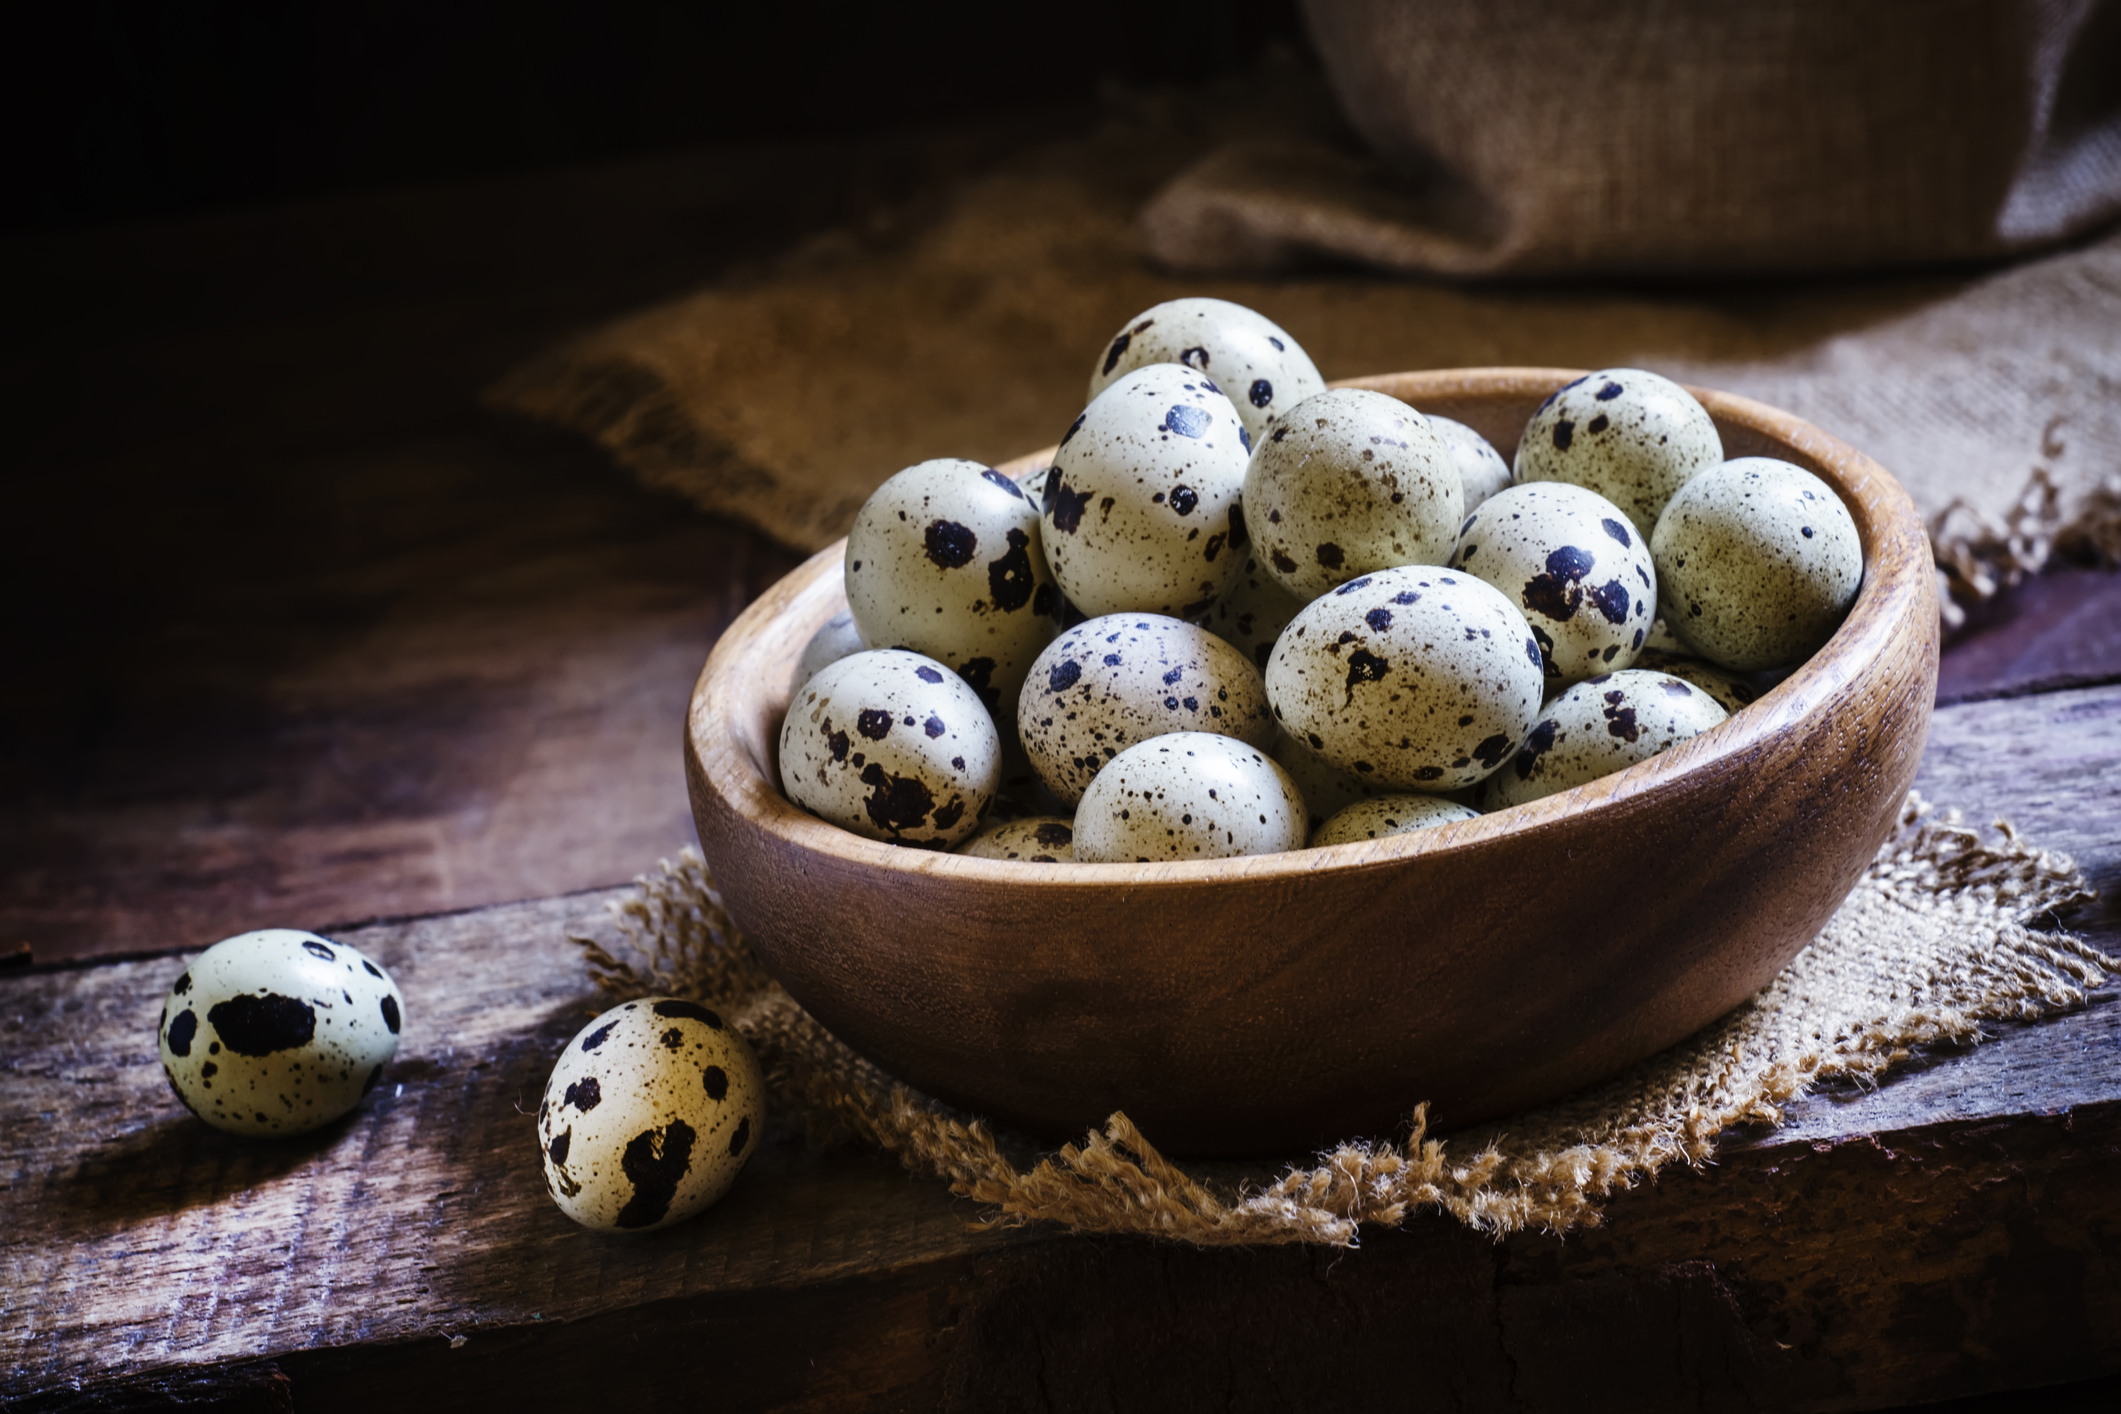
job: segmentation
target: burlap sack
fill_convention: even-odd
[[[2120,964],[2069,933],[2030,931],[2028,922],[2091,897],[2072,863],[2021,841],[2006,824],[1986,842],[1951,814],[1939,819],[1911,796],[1900,827],[1821,935],[1751,1002],[1676,1047],[1555,1106],[1443,1139],[1428,1134],[1420,1095],[1409,1095],[1405,1134],[1353,1136],[1333,1150],[1286,1166],[1174,1165],[1119,1112],[1081,1142],[1049,1154],[910,1090],[849,1050],[771,981],[724,910],[698,854],[688,849],[615,906],[604,937],[578,936],[606,1005],[646,995],[684,995],[716,1007],[747,1036],[763,1061],[776,1114],[802,1123],[818,1140],[849,1139],[884,1150],[986,1207],[983,1225],[1053,1222],[1078,1231],[1148,1235],[1206,1245],[1301,1242],[1356,1246],[1362,1224],[1394,1224],[1429,1209],[1495,1234],[1531,1227],[1559,1231],[1599,1222],[1600,1200],[1677,1162],[1703,1166],[1731,1126],[1776,1124],[1783,1104],[1828,1080],[1875,1082],[1919,1046],[1976,1042],[1985,1023],[2035,1020],[2077,1005]]]
[[[2121,214],[2121,4],[2113,0],[1765,0],[1733,5],[1686,0],[1608,0],[1595,6],[1519,0],[1304,0],[1310,34],[1347,117],[1379,161],[1314,141],[1240,142],[1218,150],[1161,194],[1147,216],[1152,252],[1178,270],[1261,272],[1334,257],[1389,269],[1467,276],[1621,273],[1665,279],[1699,274],[1847,270],[1987,259],[2049,246]]]

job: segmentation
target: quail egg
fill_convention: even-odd
[[[1401,794],[1381,796],[1349,804],[1335,813],[1314,832],[1308,845],[1313,848],[1401,834],[1450,822],[1478,818],[1480,812],[1462,804],[1434,796]]]
[[[1074,857],[1072,820],[1057,816],[1037,816],[1019,818],[991,824],[957,847],[953,852],[971,857],[1039,863],[1073,862]]]
[[[1337,389],[1316,394],[1293,407],[1259,442],[1244,477],[1244,517],[1258,556],[1290,591],[1307,600],[1365,572],[1410,564],[1441,564],[1450,552],[1463,512],[1463,488],[1453,452],[1419,412],[1397,399],[1368,389]]]
[[[1306,837],[1306,810],[1297,788],[1265,752],[1233,738],[1200,732],[1176,732],[1134,744],[1107,763],[1085,792],[1074,823],[1077,861],[1099,863],[1210,859],[1301,849]]]
[[[1268,699],[1282,728],[1332,764],[1395,789],[1442,792],[1478,783],[1508,760],[1538,716],[1544,678],[1542,654],[1522,614],[1493,587],[1469,575],[1432,567],[1401,567],[1354,579],[1307,605],[1281,636],[1265,674]]]
[[[1035,771],[1061,801],[1072,806],[1103,767],[1128,746],[1166,733],[1196,731],[1232,737],[1264,751],[1275,729],[1259,671],[1237,650],[1198,625],[1149,613],[1094,618],[1065,632],[1036,660],[1017,705],[1019,733]]]
[[[919,463],[894,474],[864,503],[847,538],[844,562],[848,605],[864,643],[910,649],[949,666],[968,682],[998,719],[1019,688],[1032,660],[1057,632],[1061,596],[1044,559],[1038,504],[1009,477],[973,461],[940,459]]]
[[[1800,662],[1825,644],[1852,606],[1863,575],[1863,549],[1852,517],[1830,486],[1807,470],[1774,458],[1748,457],[1726,462],[1692,479],[1673,500],[1651,539],[1667,618],[1676,634],[1694,652],[1725,668],[1750,671]]]
[[[1681,678],[1707,693],[1728,714],[1735,714],[1757,699],[1760,690],[1747,677],[1722,669],[1685,653],[1646,647],[1631,666]]]
[[[1308,600],[1291,592],[1260,564],[1256,552],[1247,558],[1240,578],[1198,621],[1254,663],[1262,673],[1281,632]]]
[[[1494,586],[1521,609],[1541,650],[1548,678],[1562,683],[1628,665],[1643,646],[1654,617],[1657,595],[1649,546],[1620,510],[1599,494],[1565,482],[1536,482],[1507,488],[1465,519],[1449,564]]]
[[[764,1079],[751,1047],[716,1011],[694,1001],[667,997],[631,1001],[601,1014],[571,1040],[551,1073],[538,1114],[538,1138],[548,1190],[564,1214],[586,1227],[602,1231],[646,1231],[676,1223],[703,1210],[726,1192],[759,1143],[765,1120]]]
[[[1325,760],[1288,732],[1280,732],[1274,741],[1270,754],[1297,786],[1306,803],[1308,829],[1315,833],[1327,819],[1351,804],[1394,792],[1392,787],[1368,781]]]
[[[1723,721],[1727,714],[1707,693],[1680,678],[1632,668],[1594,677],[1572,686],[1546,706],[1513,759],[1488,782],[1486,802],[1491,810],[1524,803],[1603,777],[1647,759]]]
[[[230,937],[205,950],[179,976],[166,997],[159,1026],[160,1057],[172,1088],[186,1108],[215,1128],[239,1135],[292,1135],[322,1126],[350,1111],[377,1081],[398,1048],[404,1018],[403,997],[387,973],[363,953],[343,943],[295,929],[264,929]]]
[[[1099,395],[1070,428],[1055,455],[1056,476],[1044,513],[1044,545],[1053,573],[1070,601],[1087,615],[1143,611],[1190,619],[1206,611],[1240,576],[1245,557],[1246,524],[1238,504],[1251,445],[1234,411],[1208,379],[1178,364],[1155,364],[1130,372]]]
[[[1426,415],[1430,426],[1449,446],[1460,475],[1464,510],[1469,514],[1486,500],[1512,483],[1513,477],[1510,465],[1483,436],[1467,425],[1432,413]]]
[[[863,641],[855,625],[851,610],[842,610],[822,625],[806,644],[791,680],[792,687],[799,687],[829,664],[854,653],[864,651],[871,646]]]
[[[830,822],[873,839],[945,849],[974,832],[998,788],[1001,756],[998,732],[972,687],[935,660],[905,650],[869,650],[834,661],[794,694],[779,738],[782,784],[791,801]]]
[[[1214,298],[1188,297],[1162,303],[1142,312],[1116,333],[1089,384],[1088,397],[1093,400],[1116,380],[1139,368],[1159,363],[1178,363],[1213,378],[1236,409],[1251,437],[1257,439],[1287,408],[1325,389],[1325,382],[1306,353],[1285,330],[1249,308]]]
[[[1669,499],[1690,477],[1724,460],[1720,437],[1707,411],[1687,391],[1670,380],[1640,369],[1616,368],[1592,373],[1565,386],[1544,401],[1527,426],[1517,451],[1514,469],[1516,482],[1561,481],[1591,489],[1620,507],[1641,536],[1648,536]]]

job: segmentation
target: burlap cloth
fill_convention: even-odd
[[[1291,330],[1328,376],[1471,365],[1641,366],[1785,407],[1855,444],[1895,472],[1928,515],[1954,595],[1979,598],[2043,565],[2058,542],[2079,558],[2114,560],[2121,537],[2121,233],[2008,269],[1975,275],[1644,289],[1593,276],[1532,286],[1464,288],[1338,270],[1267,280],[1180,275],[1148,258],[1184,253],[1161,228],[1188,202],[1181,177],[1204,153],[1232,143],[1326,141],[1341,130],[1317,76],[1289,60],[1223,89],[1117,98],[1099,132],[1018,155],[968,183],[924,194],[858,229],[835,231],[693,295],[597,330],[513,372],[488,392],[491,403],[591,435],[645,480],[807,551],[839,537],[871,488],[902,466],[937,455],[999,461],[1055,442],[1081,407],[1093,358],[1123,321],[1151,303],[1189,292],[1253,304]]]
[[[1410,1095],[1404,1134],[1353,1137],[1329,1153],[1282,1168],[1173,1164],[1119,1112],[1081,1142],[1048,1154],[902,1086],[833,1037],[768,976],[724,910],[699,854],[689,849],[611,907],[615,927],[602,938],[576,937],[609,1003],[646,995],[684,995],[716,1007],[748,1037],[763,1062],[774,1107],[822,1141],[851,1140],[884,1150],[985,1207],[982,1225],[1052,1222],[1077,1231],[1147,1235],[1204,1245],[1293,1242],[1357,1245],[1361,1224],[1395,1224],[1426,1208],[1498,1235],[1530,1226],[1558,1231],[1599,1222],[1599,1201],[1676,1161],[1701,1166],[1730,1127],[1777,1123],[1781,1105],[1826,1081],[1872,1082],[1921,1046],[1974,1043],[1992,1023],[2035,1020],[2078,1005],[2120,964],[2071,934],[2027,926],[2092,896],[2072,862],[2024,842],[2005,824],[1986,841],[1951,813],[1939,818],[1911,795],[1899,829],[1823,932],[1756,998],[1684,1043],[1554,1106],[1439,1140],[1428,1133],[1420,1097]]]

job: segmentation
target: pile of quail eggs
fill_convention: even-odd
[[[1861,584],[1862,552],[1853,518],[1827,483],[1799,466],[1762,456],[1729,459],[1702,405],[1670,379],[1634,368],[1600,370],[1557,390],[1529,420],[1511,465],[1475,430],[1374,391],[1328,388],[1296,340],[1257,312],[1219,300],[1192,297],[1159,304],[1126,323],[1094,366],[1087,405],[1061,438],[1051,466],[1016,479],[972,460],[928,460],[891,476],[860,510],[845,547],[847,611],[805,646],[780,739],[780,776],[789,799],[819,817],[871,839],[1030,864],[1211,859],[1378,839],[1532,801],[1633,765],[1715,725],[1832,636]]]

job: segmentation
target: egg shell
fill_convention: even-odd
[[[548,1191],[564,1214],[586,1227],[601,1231],[649,1231],[689,1218],[722,1197],[760,1143],[766,1117],[764,1077],[749,1044],[712,1009],[694,1001],[660,996],[629,1002],[602,1013],[570,1041],[551,1072],[538,1115],[538,1139]]]
[[[1258,441],[1244,478],[1243,508],[1255,554],[1292,593],[1309,600],[1362,573],[1409,564],[1441,564],[1449,555],[1464,513],[1462,485],[1453,453],[1420,413],[1397,399],[1366,389],[1334,389],[1303,400]]]
[[[1049,815],[1021,818],[990,824],[955,849],[955,853],[973,857],[1034,863],[1061,863],[1074,861],[1073,826],[1070,818]]]
[[[1201,732],[1179,732],[1136,743],[1110,761],[1085,792],[1074,821],[1076,857],[1080,862],[1105,863],[1227,858],[1300,849],[1306,838],[1306,809],[1297,788],[1265,752],[1232,738]]]
[[[1646,537],[1668,501],[1691,477],[1723,461],[1721,439],[1707,411],[1684,388],[1662,376],[1639,369],[1613,368],[1586,375],[1549,396],[1528,423],[1514,458],[1516,482],[1560,481],[1586,487],[1619,506]]]
[[[172,1089],[186,1108],[213,1127],[239,1135],[290,1135],[313,1129],[345,1115],[377,1083],[399,1044],[405,1014],[403,996],[390,976],[373,960],[346,944],[296,929],[263,929],[225,938],[197,956],[171,986],[162,1010],[158,1033],[161,1060]]]
[[[904,648],[941,662],[966,679],[995,717],[1014,699],[1032,660],[1059,630],[1061,595],[1042,550],[1038,504],[1014,480],[975,461],[939,459],[916,464],[893,475],[866,500],[849,532],[844,559],[846,595],[860,637],[866,644]]]
[[[1728,714],[1734,714],[1758,699],[1760,689],[1750,678],[1715,666],[1691,655],[1646,647],[1633,664],[1635,668],[1679,677],[1707,693]]]
[[[1395,794],[1355,802],[1337,811],[1313,833],[1308,847],[1315,848],[1401,834],[1442,824],[1479,817],[1480,812],[1468,806],[1434,796]]]
[[[791,690],[798,688],[826,666],[854,653],[864,651],[873,646],[863,641],[853,619],[852,610],[843,610],[823,624],[806,644],[791,678]]]
[[[1307,828],[1314,833],[1331,817],[1349,805],[1383,795],[1397,793],[1392,787],[1362,778],[1327,761],[1289,733],[1279,732],[1269,753],[1290,777],[1307,805]]]
[[[1666,616],[1674,632],[1692,651],[1720,666],[1745,672],[1799,663],[1825,644],[1843,620],[1862,582],[1862,547],[1853,519],[1831,487],[1807,470],[1774,458],[1746,457],[1724,463],[1693,479],[1674,498],[1651,538]]]
[[[1255,440],[1271,427],[1283,412],[1324,389],[1326,384],[1310,358],[1288,333],[1266,317],[1242,305],[1207,297],[1188,297],[1158,304],[1136,316],[1114,335],[1088,385],[1088,398],[1094,400],[1111,384],[1136,369],[1159,363],[1177,363],[1211,376],[1221,388]]]
[[[1234,648],[1200,626],[1151,613],[1102,616],[1067,631],[1040,656],[1024,686],[1018,705],[1018,731],[1035,771],[1059,799],[1072,807],[1105,764],[1133,744],[1171,732],[1202,731],[1232,737],[1263,751],[1272,740],[1274,726],[1260,672]]]
[[[1465,519],[1449,564],[1492,585],[1518,606],[1539,643],[1549,683],[1573,681],[1630,664],[1646,642],[1658,601],[1650,545],[1617,506],[1596,493],[1567,483],[1543,482],[1509,487]]]
[[[1309,600],[1290,591],[1259,562],[1256,551],[1246,559],[1241,576],[1198,621],[1264,671],[1276,640]]]
[[[1127,374],[1099,395],[1068,430],[1055,454],[1056,477],[1042,516],[1048,563],[1068,600],[1088,616],[1139,611],[1188,618],[1203,614],[1241,575],[1248,537],[1239,504],[1251,442],[1228,402],[1207,378],[1177,364],[1155,364]]]
[[[1430,426],[1445,442],[1450,449],[1461,479],[1463,507],[1468,514],[1490,497],[1513,483],[1512,467],[1483,436],[1465,424],[1432,413],[1426,415]]]
[[[1524,803],[1606,776],[1649,758],[1726,720],[1725,710],[1697,686],[1665,673],[1631,669],[1594,677],[1573,685],[1547,706],[1512,760],[1488,782],[1486,802],[1491,810]]]
[[[976,830],[1000,784],[1001,743],[993,723],[972,687],[935,660],[905,650],[869,650],[832,662],[794,694],[779,738],[782,785],[791,800],[825,820],[873,839],[947,849]]]
[[[1265,674],[1269,701],[1282,728],[1330,763],[1398,790],[1441,792],[1476,784],[1508,760],[1538,716],[1544,679],[1543,659],[1522,614],[1492,587],[1469,575],[1432,567],[1403,567],[1355,579],[1309,604],[1282,635]]]

